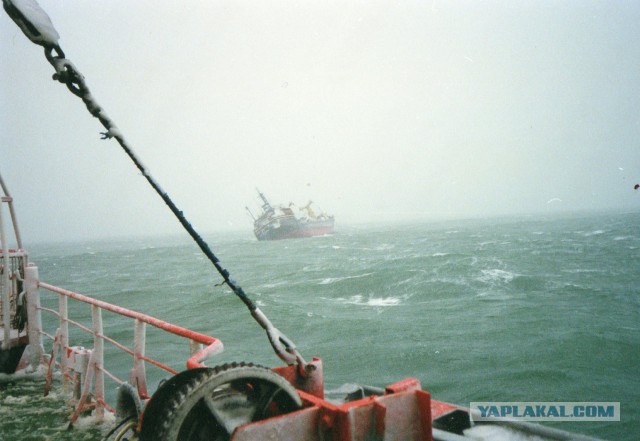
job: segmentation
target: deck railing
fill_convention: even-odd
[[[219,339],[172,324],[154,317],[48,284],[39,280],[37,267],[30,265],[25,269],[25,286],[29,311],[28,329],[30,344],[28,354],[31,365],[48,362],[49,367],[45,389],[47,394],[54,369],[59,366],[66,387],[73,386],[74,394],[74,411],[70,424],[74,423],[82,412],[94,409],[96,418],[103,419],[105,409],[116,412],[105,400],[105,378],[121,385],[127,382],[136,389],[140,400],[148,399],[146,362],[174,375],[178,372],[166,364],[145,355],[146,337],[146,324],[153,327],[182,338],[188,339],[191,355],[186,361],[186,368],[194,368],[204,366],[202,362],[209,357],[222,351],[223,345]],[[134,340],[132,349],[105,335],[103,328],[103,312],[115,314],[132,320]],[[122,379],[112,372],[105,368],[104,357],[105,343],[112,345],[116,349],[132,356],[132,363],[128,379]],[[87,315],[91,315],[91,325],[87,326],[69,317],[69,301],[79,302],[87,306]],[[88,349],[70,344],[70,325],[91,337],[93,347]],[[58,297],[58,309],[41,306],[39,288],[55,293]],[[42,328],[41,313],[53,315],[59,324],[54,336]],[[53,342],[51,356],[47,361],[42,344],[43,338],[50,338]]]

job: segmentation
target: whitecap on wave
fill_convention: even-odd
[[[346,299],[344,298],[337,299],[343,303],[355,305],[366,306],[384,307],[389,306],[393,306],[397,305],[401,303],[401,299],[397,297],[381,297],[383,298],[370,297],[366,299],[361,295],[355,295]]]
[[[39,379],[43,379],[47,375],[48,369],[45,365],[38,365],[38,367],[34,370],[29,367],[29,368],[17,371],[13,374],[6,374],[0,373],[0,389],[3,387],[1,383],[8,382],[13,382],[22,380],[31,381]]]
[[[481,274],[478,278],[479,281],[487,283],[508,283],[512,281],[516,276],[516,274],[511,272],[498,269],[491,269],[487,270],[481,270]]]
[[[597,268],[577,268],[573,269],[562,269],[561,272],[566,273],[574,274],[591,273],[603,273],[604,271],[603,269]]]
[[[603,230],[594,230],[596,231],[588,232],[583,232],[583,236],[585,237],[589,237],[593,236],[600,235],[604,234],[606,232]]]
[[[367,277],[373,274],[374,273],[363,273],[365,274],[350,276],[340,277],[330,278],[326,278],[317,283],[323,285],[330,284],[338,282],[345,280]]]

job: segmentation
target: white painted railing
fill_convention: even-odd
[[[74,412],[70,424],[74,423],[82,412],[93,410],[96,418],[101,420],[106,409],[114,413],[114,408],[105,401],[105,380],[110,380],[120,385],[127,382],[136,389],[140,400],[150,398],[147,389],[146,362],[175,375],[178,371],[159,361],[145,355],[146,343],[146,325],[189,340],[190,355],[185,367],[189,369],[203,366],[202,362],[209,357],[222,351],[223,347],[221,340],[164,321],[148,315],[102,301],[39,281],[37,267],[31,265],[26,268],[24,282],[28,304],[28,332],[30,343],[26,353],[27,362],[33,366],[46,362],[49,367],[45,389],[46,394],[50,387],[52,375],[56,367],[60,369],[66,389],[73,387]],[[103,327],[103,312],[131,319],[134,338],[132,349],[105,335]],[[116,349],[132,356],[131,367],[128,380],[119,378],[105,367],[105,343],[113,345]],[[87,326],[69,317],[69,302],[78,302],[87,306],[85,317],[91,317],[91,325]],[[93,337],[93,348],[74,346],[70,340],[70,325]],[[58,309],[40,306],[40,288],[58,296]],[[41,313],[53,315],[57,319],[58,327],[54,334],[44,331],[42,323]],[[44,338],[52,339],[53,343],[51,357],[47,360],[42,343]]]

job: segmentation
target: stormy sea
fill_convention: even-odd
[[[326,388],[335,388],[347,382],[382,387],[407,377],[417,378],[434,399],[468,406],[470,402],[620,402],[620,422],[550,422],[550,426],[609,440],[636,441],[640,430],[640,213],[586,213],[558,216],[529,216],[383,225],[336,225],[335,235],[259,243],[248,231],[204,235],[207,242],[234,279],[281,331],[294,341],[304,358],[319,357],[323,360]],[[114,241],[27,244],[31,261],[37,264],[42,281],[139,311],[223,340],[225,352],[206,362],[211,366],[230,361],[247,361],[269,366],[279,365],[265,334],[188,236],[120,239]],[[53,391],[44,398],[44,373],[0,377],[0,440],[101,440],[114,420],[98,425],[92,416],[82,416],[72,430],[67,430],[69,410],[59,374],[54,377]],[[189,354],[188,342],[147,329],[147,354],[181,371]],[[120,317],[104,315],[105,335],[131,346],[133,323]],[[131,356],[108,348],[105,367],[126,380],[132,365]],[[90,323],[90,312],[85,306],[71,305],[70,312],[79,322]],[[168,374],[148,366],[149,387],[152,391]],[[91,348],[91,340],[74,329],[72,344]],[[54,295],[41,289],[43,307],[57,307]],[[48,333],[55,333],[55,319],[42,312]],[[106,379],[107,398],[112,401],[118,384]],[[45,350],[51,350],[51,342],[45,339]]]

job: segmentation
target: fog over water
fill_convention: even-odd
[[[640,192],[632,188],[640,179],[640,3],[632,1],[268,1],[120,1],[40,0],[60,35],[60,46],[85,78],[90,90],[155,177],[200,232],[252,228],[245,206],[258,211],[257,186],[275,202],[304,204],[310,199],[336,217],[337,225],[370,221],[399,221],[599,210],[640,211]],[[24,237],[33,240],[79,239],[130,235],[180,233],[180,227],[116,143],[99,139],[102,126],[64,86],[51,80],[53,71],[40,48],[29,41],[3,10],[0,20],[0,171],[14,196]]]

